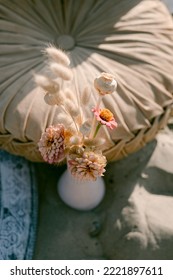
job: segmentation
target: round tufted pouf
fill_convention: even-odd
[[[90,86],[92,92],[91,105],[95,99],[95,95],[93,87],[93,80],[101,72],[108,72],[115,75],[118,83],[117,93],[103,99],[104,105],[114,113],[119,125],[115,131],[103,131],[106,137],[105,154],[108,160],[117,160],[139,149],[152,139],[160,128],[164,126],[168,119],[173,101],[172,95],[173,87],[172,67],[173,63],[173,24],[171,16],[164,4],[157,0],[121,0],[112,0],[106,1],[102,0],[78,1],[48,0],[20,1],[0,0],[0,26],[1,31],[0,44],[1,51],[0,62],[0,147],[14,154],[21,155],[33,161],[43,161],[38,150],[37,143],[46,127],[58,122],[58,108],[45,104],[42,93],[35,85],[33,79],[33,73],[47,73],[47,67],[46,60],[41,51],[50,42],[66,51],[70,58],[74,79],[71,84],[64,84],[64,87],[70,87],[76,92],[81,92],[86,84]]]

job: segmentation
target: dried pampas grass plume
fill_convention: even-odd
[[[73,122],[71,118],[66,114],[63,112],[64,113],[59,113],[58,116],[58,122],[61,123],[62,123],[66,126],[70,126]]]
[[[84,105],[84,106],[88,104],[91,96],[91,94],[90,90],[88,86],[86,86],[83,91],[82,93],[81,100],[82,105]]]
[[[67,99],[65,102],[65,106],[64,104],[66,110],[67,110],[72,117],[74,117],[78,116],[79,112],[78,108],[73,104],[71,100]]]
[[[49,105],[56,105],[60,106],[64,104],[63,93],[64,92],[60,91],[53,94],[49,93],[46,93],[46,95],[44,97],[45,102]]]
[[[34,79],[37,85],[39,86],[46,91],[48,91],[50,93],[54,93],[58,91],[60,87],[60,85],[56,82],[45,76],[44,75],[34,74]]]
[[[69,66],[70,64],[70,60],[66,54],[61,50],[54,47],[54,46],[51,45],[49,46],[46,48],[45,48],[44,52],[47,53],[47,54],[50,58],[58,63],[62,64],[66,66]]]
[[[66,98],[70,100],[73,100],[75,96],[75,93],[71,90],[68,88],[67,87],[64,91],[65,95]]]
[[[71,80],[73,76],[73,75],[72,71],[68,68],[60,64],[58,64],[54,62],[52,63],[50,63],[50,68],[52,72],[60,77],[64,80]]]

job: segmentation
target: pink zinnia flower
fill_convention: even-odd
[[[69,170],[73,176],[80,180],[91,180],[95,181],[98,177],[103,176],[103,174],[106,170],[105,171],[106,162],[106,158],[101,153],[97,153],[92,151],[85,151],[81,153],[76,154],[76,153],[69,154],[68,161],[67,160]]]
[[[115,120],[113,115],[111,111],[105,108],[103,109],[98,109],[95,108],[91,110],[93,111],[96,118],[99,123],[100,121],[100,124],[105,125],[111,129],[113,129],[117,127],[117,122]]]
[[[58,163],[62,161],[65,157],[64,146],[64,126],[61,124],[57,124],[59,125],[48,127],[46,130],[42,135],[40,140],[38,144],[39,150],[44,160],[45,161],[51,164],[54,163]]]

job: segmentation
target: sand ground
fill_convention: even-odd
[[[172,119],[167,127],[157,135],[156,139],[148,144],[141,150],[120,161],[109,164],[107,170],[105,177],[106,187],[106,195],[103,201],[98,207],[91,211],[83,212],[72,209],[64,204],[58,196],[56,188],[57,182],[65,167],[59,168],[53,168],[44,164],[37,164],[37,171],[39,175],[40,205],[38,233],[35,252],[34,259],[140,259],[173,259],[173,219],[172,215],[173,203],[173,142]]]

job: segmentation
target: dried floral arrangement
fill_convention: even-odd
[[[73,79],[73,74],[70,68],[70,59],[63,51],[51,45],[44,49],[48,59],[48,65],[50,70],[51,76],[35,74],[34,76],[36,84],[41,87],[44,93],[44,99],[46,103],[52,106],[56,105],[60,107],[62,112],[58,116],[60,122],[53,126],[47,127],[38,143],[39,150],[44,160],[50,164],[58,164],[66,160],[68,169],[73,176],[80,180],[95,180],[99,177],[104,175],[105,169],[107,162],[106,158],[102,152],[104,146],[105,140],[104,138],[98,137],[98,132],[101,126],[105,126],[109,129],[114,129],[117,127],[117,123],[111,111],[106,108],[100,108],[102,98],[108,94],[112,94],[117,89],[117,83],[113,75],[106,73],[102,73],[94,79],[93,83],[97,96],[97,101],[91,110],[92,119],[85,119],[85,110],[88,105],[91,93],[89,87],[85,87],[80,96],[76,96],[77,93],[73,92],[70,88],[62,89],[62,83],[65,79],[67,81]],[[78,100],[78,105],[77,107],[74,101],[76,97]]]

